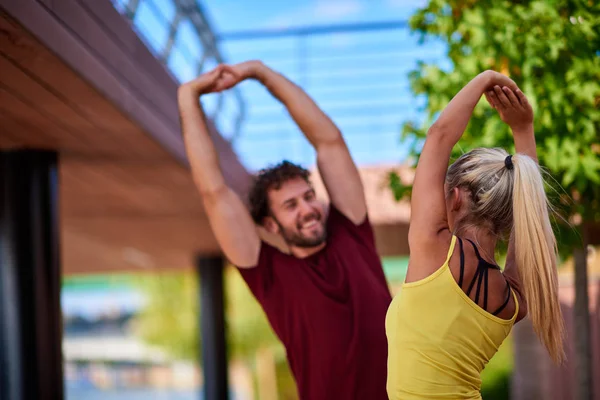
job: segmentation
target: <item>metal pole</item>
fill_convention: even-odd
[[[224,261],[222,257],[198,257],[197,263],[200,280],[200,314],[202,353],[202,365],[204,373],[204,400],[228,400],[228,371],[226,349],[225,318],[223,276]]]
[[[398,29],[408,28],[409,24],[408,20],[394,20],[390,21],[359,23],[319,25],[314,25],[281,29],[277,28],[242,31],[235,31],[220,33],[215,38],[217,42],[223,41],[257,39],[287,37],[291,37],[299,35],[322,35],[336,33],[343,33]]]
[[[49,151],[9,151],[0,153],[0,399],[14,400],[63,399],[62,336],[62,328],[60,302],[60,279],[57,187],[57,153]]]

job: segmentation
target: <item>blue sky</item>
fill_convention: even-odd
[[[408,73],[416,68],[418,60],[441,62],[445,49],[438,43],[429,42],[424,46],[418,45],[416,36],[407,29],[397,29],[368,32],[317,35],[304,38],[296,37],[226,41],[220,43],[220,49],[228,61],[233,63],[255,58],[261,59],[302,86],[332,118],[342,130],[354,158],[359,165],[391,164],[401,162],[406,155],[406,145],[400,142],[401,125],[408,120],[419,120],[422,99],[414,99],[409,90]],[[239,2],[231,0],[206,0],[202,3],[217,33],[265,29],[285,29],[291,27],[408,20],[418,7],[424,5],[423,1],[393,0],[336,0]],[[310,167],[314,162],[315,153],[280,106],[257,84],[249,82],[240,85],[248,110],[240,136],[235,142],[235,148],[247,167],[254,170],[286,158]]]
[[[406,144],[399,141],[403,122],[420,119],[423,100],[413,98],[409,88],[408,73],[417,67],[417,60],[438,63],[443,63],[444,47],[432,41],[422,45],[417,44],[417,36],[405,28],[378,31],[245,40],[224,40],[219,43],[219,48],[228,64],[253,59],[260,59],[302,86],[342,130],[354,159],[359,165],[394,164],[402,161],[406,154]],[[390,21],[407,21],[417,8],[424,5],[423,0],[324,0],[290,1],[259,0],[255,1],[205,0],[200,2],[215,32],[220,33],[254,30]],[[233,142],[235,150],[246,167],[252,171],[285,159],[310,167],[314,164],[315,154],[279,103],[255,82],[243,82],[235,91],[243,100],[245,115],[238,135]],[[176,12],[172,0],[141,0],[134,24],[151,49],[159,56],[167,41],[169,26]],[[193,78],[199,73],[197,65],[203,54],[202,46],[190,22],[185,19],[180,26],[173,51],[167,62],[175,77],[183,82]],[[235,132],[235,121],[240,112],[239,98],[230,91],[222,96],[223,105],[216,117],[221,132],[230,139]],[[215,113],[219,96],[211,95],[202,99],[209,116]],[[203,71],[216,66],[215,60],[207,59]],[[113,0],[118,8],[128,0]]]
[[[365,22],[373,22],[406,19],[419,7],[427,3],[422,0],[312,0],[305,1],[291,0],[286,1],[274,0],[247,1],[231,0],[205,0],[200,2],[205,8],[217,32],[225,32],[271,28],[286,28],[292,26],[307,26],[312,25]]]

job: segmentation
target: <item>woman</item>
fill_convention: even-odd
[[[525,316],[525,300],[536,333],[554,360],[560,362],[563,357],[562,339],[564,327],[557,294],[556,245],[550,222],[543,181],[536,158],[532,110],[525,96],[509,78],[493,71],[486,71],[473,79],[456,95],[429,130],[416,171],[411,203],[412,211],[409,234],[410,262],[404,286],[389,307],[386,322],[389,349],[387,390],[390,399],[480,399],[481,372],[510,332],[513,325]],[[517,154],[511,156],[502,149],[476,149],[462,156],[447,169],[451,151],[466,127],[474,108],[483,93],[513,131]],[[493,259],[498,238],[510,233],[509,249],[505,276]],[[510,272],[517,270],[519,279],[509,279]]]

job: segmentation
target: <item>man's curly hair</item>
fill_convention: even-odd
[[[275,189],[277,190],[281,188],[282,184],[288,181],[299,177],[310,183],[309,178],[310,172],[300,166],[287,161],[284,161],[276,165],[260,170],[256,176],[252,187],[249,193],[249,206],[252,217],[255,223],[262,224],[265,217],[270,215],[270,208],[268,197],[269,190]]]

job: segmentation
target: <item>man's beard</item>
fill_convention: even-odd
[[[289,230],[282,226],[276,218],[275,221],[279,227],[281,235],[285,241],[288,245],[298,247],[305,248],[309,248],[318,246],[325,242],[327,238],[327,231],[324,226],[321,235],[314,237],[315,236],[308,237],[302,234],[299,229],[296,231]],[[321,223],[321,218],[322,217],[318,216],[318,222]]]

